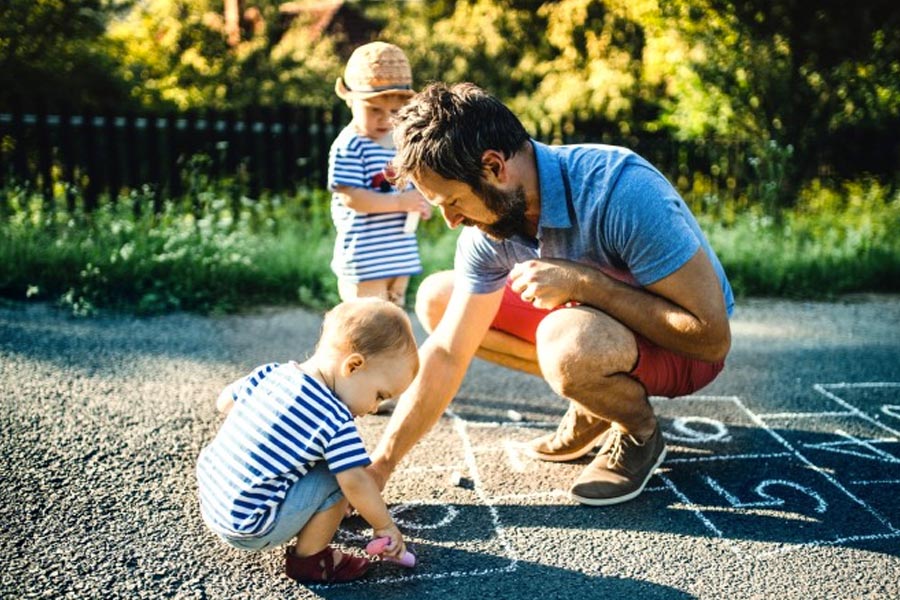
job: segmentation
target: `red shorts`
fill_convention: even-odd
[[[643,385],[649,395],[672,397],[687,395],[704,387],[714,380],[724,366],[724,362],[711,363],[687,357],[660,347],[643,337],[635,333],[638,350],[638,358],[635,366],[629,374]],[[537,327],[542,319],[552,311],[566,308],[562,306],[549,310],[536,308],[524,301],[507,285],[504,289],[503,301],[490,328],[502,331],[534,344]]]

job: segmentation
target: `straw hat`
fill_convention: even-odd
[[[412,87],[412,74],[409,62],[403,51],[397,46],[383,42],[373,42],[359,47],[352,53],[346,65],[343,77],[336,79],[335,92],[342,100],[363,99],[385,94],[396,94],[411,96],[415,93]]]

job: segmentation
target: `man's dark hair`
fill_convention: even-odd
[[[464,83],[448,86],[442,83],[431,83],[400,110],[395,119],[394,137],[397,153],[391,164],[393,180],[403,186],[423,168],[427,168],[443,178],[462,181],[478,192],[482,191],[483,179],[482,155],[487,150],[499,151],[507,159],[517,153],[530,139],[520,120],[501,102],[474,84]]]

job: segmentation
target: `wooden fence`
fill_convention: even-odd
[[[252,198],[263,192],[293,192],[300,186],[323,187],[326,179],[329,147],[336,134],[349,119],[348,109],[341,104],[328,109],[306,107],[252,108],[241,113],[193,112],[177,114],[73,114],[64,110],[54,113],[17,111],[0,114],[0,185],[19,184],[34,186],[48,199],[54,194],[53,182],[65,182],[72,192],[79,191],[87,210],[95,208],[102,193],[114,197],[123,190],[151,186],[157,198],[180,196],[192,166],[192,157],[205,156],[204,175],[217,179],[228,177],[237,179]]]
[[[291,194],[301,187],[325,187],[330,142],[351,117],[343,104],[326,109],[306,107],[252,108],[241,113],[193,112],[174,114],[102,114],[16,110],[0,114],[0,187],[13,184],[32,186],[49,202],[64,182],[69,210],[75,209],[75,198],[81,197],[86,210],[94,209],[104,194],[114,199],[123,191],[148,187],[153,191],[154,209],[159,210],[163,198],[180,198],[194,170],[212,179],[232,178],[243,192],[256,199],[262,192]],[[703,142],[681,143],[665,137],[625,139],[589,123],[571,123],[547,132],[536,132],[534,136],[545,141],[579,142],[586,141],[620,144],[631,147],[652,162],[684,192],[696,191],[695,183],[702,179],[703,193],[723,199],[732,197],[754,182],[747,149],[737,144]],[[197,156],[205,157],[201,164],[196,161]]]

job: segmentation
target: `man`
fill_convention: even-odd
[[[665,456],[665,445],[647,395],[679,396],[705,386],[721,371],[730,346],[729,318],[734,298],[722,267],[686,205],[666,179],[646,161],[624,148],[603,145],[547,146],[530,139],[519,120],[500,102],[472,84],[433,84],[421,92],[398,114],[395,132],[397,154],[391,166],[398,181],[410,180],[430,203],[440,209],[449,227],[465,226],[458,240],[454,271],[432,275],[420,285],[416,312],[431,335],[420,349],[421,371],[403,396],[373,456],[372,472],[383,485],[400,460],[435,423],[457,391],[474,355],[543,377],[554,391],[571,402],[556,432],[529,442],[527,453],[545,461],[567,461],[583,456],[602,443],[601,449],[572,485],[572,498],[587,505],[610,505],[637,497]]]

